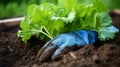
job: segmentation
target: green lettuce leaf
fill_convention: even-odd
[[[115,35],[116,31],[115,30],[111,37],[111,35],[108,34],[112,32],[106,31],[109,33],[105,34],[103,33],[108,29],[106,28],[112,25],[112,21],[108,13],[107,14],[107,9],[105,5],[99,0],[84,0],[88,2],[82,3],[78,0],[58,0],[58,3],[56,4],[49,3],[45,3],[38,5],[32,5],[29,7],[27,16],[25,16],[25,18],[20,24],[21,30],[18,31],[18,37],[22,37],[22,41],[26,42],[32,35],[36,35],[36,37],[48,39],[47,40],[53,39],[56,36],[62,33],[71,32],[71,31],[80,30],[94,30],[98,32],[99,36],[98,36],[100,40],[102,40],[113,39]],[[107,29],[105,30],[103,32],[103,29]],[[104,35],[105,37],[101,36]]]

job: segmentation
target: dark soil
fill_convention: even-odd
[[[32,37],[27,43],[23,43],[16,35],[19,28],[19,22],[14,23],[0,24],[0,67],[119,67],[120,63],[120,33],[116,34],[117,35],[114,40],[110,40],[105,42],[102,42],[98,41],[94,46],[92,45],[87,45],[76,51],[72,51],[64,55],[62,56],[64,57],[58,60],[53,60],[41,63],[40,64],[37,60],[36,62],[36,57],[37,53],[42,46],[43,46],[45,42],[35,38],[36,37]],[[120,29],[120,14],[117,14],[113,12],[110,12],[110,14],[114,22],[113,25]]]

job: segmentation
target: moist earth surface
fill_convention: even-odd
[[[34,37],[34,36],[26,43],[22,42],[20,38],[17,37],[17,32],[20,28],[19,27],[19,22],[15,22],[17,23],[6,23],[0,24],[0,67],[119,67],[120,63],[120,33],[117,33],[115,38],[113,40],[109,40],[104,42],[98,41],[94,44],[96,45],[87,45],[77,50],[69,52],[69,53],[63,55],[62,58],[61,58],[57,60],[49,60],[45,62],[40,63],[39,61],[36,61],[36,57],[37,53],[41,47],[45,44],[45,42],[44,40],[40,40]],[[110,16],[111,16],[113,21],[113,25],[120,29],[120,14],[118,14],[114,12],[110,12]]]

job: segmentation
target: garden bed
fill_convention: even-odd
[[[1,23],[0,26],[0,67],[40,67],[38,66],[45,67],[104,67],[102,66],[109,67],[119,67],[120,63],[120,33],[116,34],[117,35],[114,40],[110,40],[105,42],[101,42],[99,41],[94,45],[96,46],[91,45],[87,45],[76,51],[72,51],[67,54],[64,55],[63,58],[62,58],[58,60],[52,60],[54,61],[48,60],[50,61],[39,63],[41,62],[36,61],[36,57],[37,53],[42,46],[43,46],[45,42],[35,38],[36,37],[31,37],[31,39],[26,43],[22,42],[20,38],[18,38],[16,34],[19,29],[19,22],[13,22],[9,23]],[[120,29],[120,13],[110,12],[110,14],[113,20],[113,25]]]

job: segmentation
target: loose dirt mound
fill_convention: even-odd
[[[40,67],[38,66],[45,67],[104,67],[119,67],[120,63],[120,33],[116,34],[117,35],[115,39],[114,40],[110,40],[105,42],[102,42],[98,41],[94,46],[92,45],[87,45],[76,51],[72,51],[67,54],[63,55],[63,58],[62,58],[58,60],[51,61],[40,63],[39,62],[35,60],[38,51],[42,46],[45,42],[40,40],[33,37],[26,43],[23,43],[16,35],[16,33],[19,28],[19,24],[13,25],[12,26],[8,24],[0,24],[0,67]],[[114,22],[114,25],[118,28],[120,29],[120,15],[116,14],[112,12],[110,14]]]

